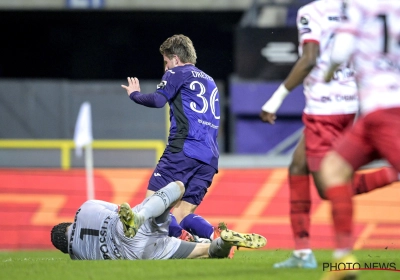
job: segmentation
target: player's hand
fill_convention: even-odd
[[[267,112],[262,110],[260,113],[260,118],[263,122],[267,122],[271,124],[274,124],[276,119],[276,114]]]
[[[129,77],[127,78],[128,82],[128,86],[122,85],[120,86],[125,89],[126,89],[128,96],[130,96],[130,92],[131,93],[135,91],[141,92],[140,91],[140,85],[139,80],[135,77]]]

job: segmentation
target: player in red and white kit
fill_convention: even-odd
[[[334,262],[352,263],[357,261],[350,253],[353,245],[352,234],[352,194],[349,190],[349,186],[352,175],[359,167],[377,158],[384,158],[400,172],[400,44],[400,1],[386,0],[353,0],[348,3],[342,27],[338,28],[331,57],[331,63],[325,79],[330,80],[337,66],[351,58],[356,71],[356,78],[361,109],[360,116],[354,125],[340,140],[337,145],[324,159],[321,165],[321,172],[323,184],[326,188],[326,196],[331,201],[336,243],[336,249],[334,253]],[[325,275],[327,279],[346,279],[354,276],[355,271],[346,270]]]
[[[287,94],[303,82],[306,103],[302,119],[305,126],[303,136],[300,140],[293,155],[292,161],[289,167],[290,205],[290,218],[295,244],[295,250],[290,258],[273,266],[276,268],[296,267],[309,268],[316,268],[317,264],[309,243],[310,217],[311,204],[309,174],[313,175],[314,182],[321,197],[325,198],[321,187],[320,166],[321,160],[347,128],[352,125],[359,107],[354,72],[347,62],[343,62],[335,71],[333,80],[327,85],[323,79],[329,63],[334,32],[340,23],[343,9],[343,0],[319,0],[306,5],[299,9],[297,17],[297,26],[299,34],[299,51],[300,57],[285,80],[264,105],[261,112],[260,116],[263,121],[273,124],[276,118],[276,113]],[[355,174],[352,187],[355,194],[364,193],[391,183],[398,180],[398,173],[392,167],[385,167],[377,171],[366,174]]]

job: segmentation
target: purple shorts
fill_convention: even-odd
[[[185,156],[183,151],[176,153],[172,153],[166,149],[155,169],[150,179],[149,183],[148,190],[157,191],[171,182],[179,180],[183,182],[185,186],[185,192],[182,198],[182,200],[195,205],[199,205],[203,199],[207,191],[211,184],[216,171],[213,167],[198,160]]]

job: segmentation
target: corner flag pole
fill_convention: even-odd
[[[86,185],[87,199],[90,200],[95,198],[95,194],[93,172],[93,157],[92,144],[93,140],[92,131],[91,107],[89,102],[85,102],[81,105],[75,128],[74,139],[76,150],[76,155],[81,158],[82,154],[82,148],[86,149],[85,150],[85,159],[86,181]]]
[[[85,146],[85,167],[86,173],[87,193],[87,198],[88,200],[95,199],[94,181],[93,168],[93,155],[92,144],[90,143]]]

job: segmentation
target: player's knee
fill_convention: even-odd
[[[175,182],[171,182],[163,188],[154,193],[154,195],[161,196],[162,196],[164,201],[164,197],[168,198],[167,207],[171,207],[175,206],[178,201],[182,198],[184,191],[184,186],[182,182],[178,181],[173,181]]]
[[[179,181],[175,181],[175,182],[179,188],[180,193],[183,194],[185,191],[185,187],[183,183],[184,182]]]
[[[324,158],[321,163],[320,171],[322,188],[325,193],[326,189],[332,186],[339,185],[347,183],[350,179],[353,171],[352,167],[336,152],[329,152]]]
[[[332,153],[328,153],[323,159],[321,162],[320,170],[320,174],[321,182],[324,188],[328,184],[332,177],[339,175],[338,172],[338,167],[334,157]]]

